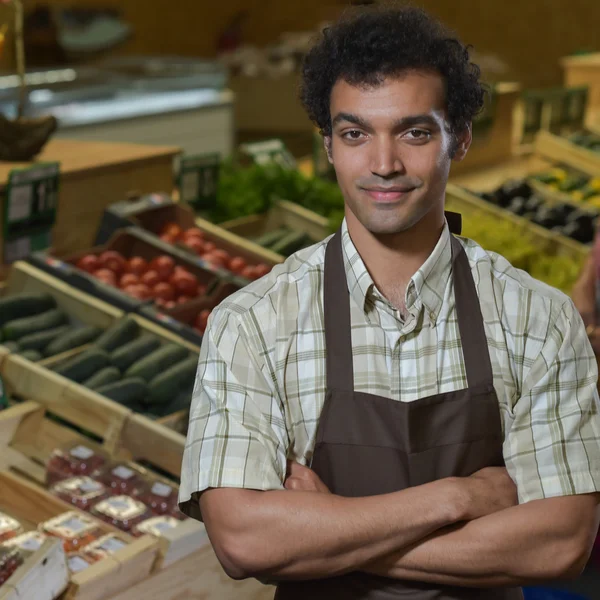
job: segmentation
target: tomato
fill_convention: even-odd
[[[197,294],[197,296],[203,296],[206,294],[207,290],[207,286],[205,285],[200,284],[198,287]]]
[[[105,251],[99,255],[99,263],[102,268],[106,268],[111,270],[118,276],[122,275],[125,271],[127,264],[126,260],[120,253],[113,251]]]
[[[140,257],[133,257],[128,261],[127,268],[127,272],[137,275],[138,277],[144,274],[148,269],[148,262],[144,258]]]
[[[255,279],[255,267],[250,265],[248,265],[240,273],[242,277],[252,280]]]
[[[262,277],[266,275],[271,271],[271,267],[263,263],[260,263],[254,267],[256,279]]]
[[[175,244],[177,240],[176,238],[168,234],[163,234],[159,236],[161,240],[169,244]]]
[[[119,287],[124,288],[131,285],[139,285],[140,281],[139,277],[133,273],[126,273],[120,278],[119,283]]]
[[[149,299],[153,298],[153,290],[147,285],[143,283],[142,283],[137,286],[141,299]]]
[[[186,295],[194,298],[198,292],[198,281],[195,275],[188,272],[180,272],[182,271],[172,274],[170,282],[178,294]]]
[[[198,328],[202,333],[205,331],[211,311],[210,309],[203,309],[197,316],[195,323],[196,328]]]
[[[168,223],[163,227],[161,231],[161,235],[167,235],[171,237],[176,240],[181,236],[183,232],[181,227],[177,223]]]
[[[156,271],[159,276],[161,281],[167,281],[174,271],[175,265],[175,261],[170,256],[164,255],[160,255],[152,260],[150,263],[150,268]]]
[[[233,272],[238,274],[242,272],[242,271],[247,265],[246,261],[243,257],[237,256],[232,258],[229,262],[229,269]]]
[[[148,270],[140,279],[142,283],[152,288],[158,284],[161,280],[159,274],[154,270]]]
[[[203,261],[204,260],[212,266],[212,268],[226,268],[226,261],[220,256],[215,256],[214,253],[205,253],[202,257]]]
[[[221,258],[228,264],[231,258],[230,254],[226,251],[221,249],[216,249],[212,251],[213,255]]]
[[[115,273],[109,269],[102,268],[95,271],[93,275],[98,279],[109,285],[116,286],[117,280]]]
[[[190,237],[183,240],[183,244],[199,255],[203,253],[205,244],[202,240],[196,237]]]
[[[210,253],[217,249],[216,245],[212,242],[208,241],[210,242],[205,242],[204,249],[206,253]]]
[[[190,301],[192,298],[189,297],[184,295],[180,295],[177,299],[177,304],[184,304]]]
[[[195,237],[202,240],[204,239],[204,232],[202,231],[198,228],[193,227],[184,231],[182,236],[184,240],[191,237]]]
[[[96,255],[88,254],[79,259],[76,264],[76,267],[89,273],[93,273],[95,271],[100,268],[99,260]]]
[[[138,284],[133,284],[135,285],[130,285],[123,288],[123,292],[130,296],[140,300],[146,299],[143,296],[143,290],[140,289],[142,285]]]
[[[153,296],[156,298],[162,298],[165,302],[175,300],[175,292],[173,288],[170,284],[163,282],[159,282],[153,289]]]
[[[165,306],[165,308],[170,309],[174,308],[176,306],[176,302],[171,300],[172,301],[166,301]]]

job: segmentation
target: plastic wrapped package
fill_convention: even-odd
[[[132,532],[134,536],[139,536],[147,534],[156,537],[160,537],[167,531],[176,527],[182,522],[172,516],[156,516],[142,522],[134,528]]]
[[[70,552],[72,553],[67,553],[67,563],[69,570],[71,574],[76,574],[84,570],[93,564],[95,561],[88,557],[87,557],[80,553]]]
[[[0,513],[0,543],[15,537],[21,533],[22,533],[23,529],[20,523],[15,519],[3,513]]]
[[[60,481],[78,476],[87,476],[94,477],[108,463],[108,456],[101,451],[80,443],[74,443],[67,446],[54,450],[49,460],[47,467],[47,485],[51,486]]]
[[[96,561],[100,560],[108,556],[110,556],[127,545],[127,543],[113,534],[109,534],[102,537],[95,542],[91,543],[84,549],[83,554],[86,557]]]
[[[69,511],[39,525],[40,532],[55,537],[62,539],[65,552],[75,552],[101,537],[102,532],[95,520],[81,513],[73,511]]]
[[[5,583],[23,562],[23,558],[16,548],[6,547],[0,546],[0,586]]]
[[[141,472],[137,470],[131,465],[127,463],[119,463],[109,467],[103,471],[99,479],[113,495],[127,495],[131,496],[135,494],[137,490],[145,484],[144,478]]]
[[[100,502],[94,506],[91,512],[97,517],[125,532],[131,532],[133,528],[141,522],[151,517],[152,513],[146,505],[132,497],[124,495],[110,497]]]
[[[156,481],[149,481],[138,491],[138,498],[151,509],[154,514],[161,515],[172,513],[177,506],[178,494],[177,486],[171,485]]]
[[[14,548],[22,552],[29,553],[33,553],[38,550],[47,538],[46,534],[36,531],[28,531],[17,536],[5,542],[3,546]]]
[[[90,510],[92,505],[108,497],[109,492],[104,484],[87,476],[83,476],[62,480],[55,484],[50,488],[50,492],[68,503],[73,505],[82,510]]]

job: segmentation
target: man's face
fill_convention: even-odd
[[[433,209],[442,212],[453,147],[455,161],[463,158],[470,142],[470,132],[465,132],[455,144],[446,119],[444,82],[440,75],[427,72],[408,72],[397,77],[387,78],[377,87],[355,87],[340,79],[332,88],[331,99],[332,137],[325,139],[346,203],[346,214],[349,222],[357,220],[364,228],[376,235],[399,233],[411,228]]]

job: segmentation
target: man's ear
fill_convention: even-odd
[[[332,137],[330,136],[323,136],[323,141],[328,160],[330,164],[333,164],[332,151]]]
[[[452,159],[458,162],[462,161],[466,156],[472,142],[472,127],[470,122],[466,128],[457,134],[453,144],[453,148]]]

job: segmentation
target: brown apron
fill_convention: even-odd
[[[460,242],[452,235],[452,268],[457,315],[468,382],[467,389],[437,395],[406,403],[354,390],[350,311],[350,304],[342,251],[341,231],[328,242],[326,251],[324,285],[324,310],[327,357],[327,392],[317,431],[315,448],[311,466],[334,494],[349,497],[362,497],[389,493],[452,476],[465,477],[485,467],[504,465],[502,450],[503,438],[498,400],[493,385],[493,376],[480,306],[468,260]],[[524,596],[519,588],[474,589],[397,580],[356,571],[345,575],[319,580],[282,582],[278,587],[275,600],[390,600],[399,598],[414,600],[455,600],[474,599],[497,600],[521,600]],[[452,231],[456,221],[448,219]]]

